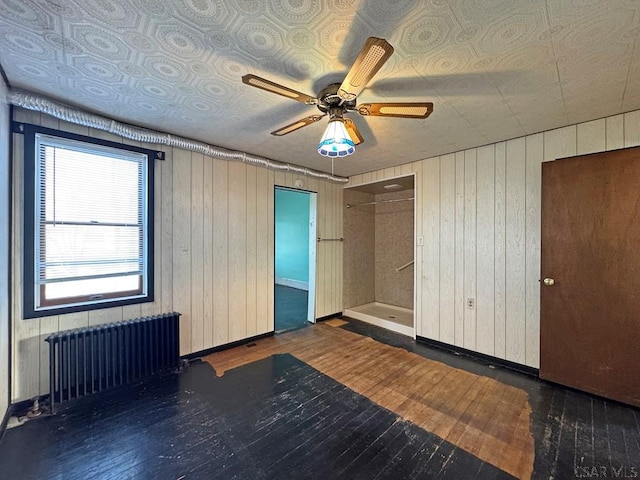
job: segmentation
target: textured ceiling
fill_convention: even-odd
[[[252,73],[315,96],[321,88],[344,77],[368,35],[386,38],[396,51],[358,98],[358,102],[433,101],[434,113],[425,120],[352,116],[365,140],[353,156],[334,160],[334,172],[341,175],[355,174],[640,108],[640,0],[436,0],[414,1],[379,0],[0,0],[0,63],[12,87],[27,89],[119,120],[290,163],[330,172],[332,162],[314,151],[326,125],[324,120],[280,138],[269,132],[314,113],[318,109],[240,83],[242,74]]]

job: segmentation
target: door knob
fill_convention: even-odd
[[[546,277],[548,278],[544,278],[543,283],[547,286],[552,286],[555,284],[555,280],[552,278]]]

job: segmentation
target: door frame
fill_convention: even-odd
[[[316,278],[317,256],[317,192],[309,192],[309,257],[308,300],[307,321],[311,323],[316,323]]]
[[[277,190],[285,190],[309,194],[309,244],[308,267],[309,271],[308,278],[307,322],[312,323],[316,323],[316,282],[317,260],[317,246],[316,242],[317,232],[317,192],[308,190],[280,185],[275,184],[273,192],[274,204],[274,222],[273,226],[274,236],[273,252],[274,278],[273,286],[275,291],[275,281],[276,277],[275,273],[276,263],[276,237],[275,233],[276,225],[276,203],[275,199]],[[275,300],[275,295],[274,298],[273,310],[274,316],[274,331],[276,331]]]

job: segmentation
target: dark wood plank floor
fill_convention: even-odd
[[[112,479],[136,478],[149,479],[289,479],[382,479],[386,478],[507,479],[512,477],[357,394],[290,355],[274,356],[228,372],[224,377],[216,377],[208,363],[196,363],[180,374],[171,375],[140,385],[76,401],[57,415],[32,421],[19,428],[8,431],[0,444],[0,479],[85,479],[89,478]]]

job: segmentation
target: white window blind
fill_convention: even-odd
[[[147,229],[147,156],[140,153],[36,133],[35,143],[36,159],[36,172],[34,277],[35,281],[36,308],[99,302],[108,299],[142,296],[146,295]]]

